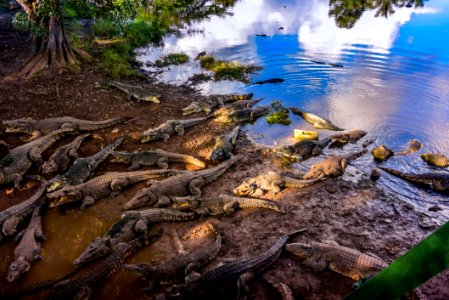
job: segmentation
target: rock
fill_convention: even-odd
[[[111,132],[112,134],[116,134],[120,131],[119,130],[118,128],[114,128]]]
[[[376,181],[380,178],[381,174],[381,172],[378,168],[374,168],[371,172],[370,178],[371,180]]]
[[[394,153],[391,149],[387,148],[385,145],[381,145],[376,148],[374,148],[371,152],[376,160],[381,161],[385,161],[395,154]]]
[[[428,210],[433,212],[437,212],[442,210],[442,209],[441,207],[437,205],[434,205],[430,207],[429,206]]]

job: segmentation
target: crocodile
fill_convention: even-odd
[[[49,295],[46,299],[51,300],[74,299],[88,299],[90,295],[92,288],[100,284],[110,277],[115,273],[120,270],[125,259],[144,246],[153,242],[158,236],[150,238],[144,237],[137,238],[127,242],[118,243],[112,247],[111,254],[102,262],[94,268],[78,277],[73,279],[67,279],[60,281],[53,285]]]
[[[232,155],[232,151],[233,151],[236,145],[237,138],[240,128],[240,126],[236,126],[232,131],[225,135],[220,136],[216,139],[214,147],[210,156],[210,159],[216,161],[222,161],[227,159]]]
[[[355,143],[360,139],[367,135],[367,132],[362,130],[350,130],[348,131],[335,133],[329,137],[332,139],[332,144],[329,146],[334,147],[339,147],[345,145],[343,144],[351,143]]]
[[[132,264],[126,264],[121,267],[125,270],[143,277],[150,281],[150,285],[155,283],[163,285],[166,284],[171,284],[175,282],[177,278],[182,278],[186,275],[200,268],[210,262],[216,257],[222,246],[222,238],[220,234],[216,232],[212,224],[209,223],[208,225],[214,233],[216,237],[214,242],[205,247],[199,247],[189,252],[179,256],[169,261],[163,262]]]
[[[283,188],[301,188],[310,186],[315,184],[326,179],[325,177],[314,179],[307,180],[303,179],[297,179],[282,175],[278,173],[273,171],[269,171],[268,173],[262,174],[255,177],[245,179],[243,183],[233,190],[233,193],[240,196],[254,196],[258,197],[263,195],[269,192],[276,194],[280,192]]]
[[[242,100],[231,103],[224,106],[215,111],[213,114],[216,117],[221,117],[219,116],[225,117],[232,113],[232,112],[248,108],[251,108],[256,104],[262,100],[262,98],[257,99],[247,100]]]
[[[394,155],[404,155],[416,152],[420,150],[423,146],[423,144],[417,140],[416,139],[412,139],[408,141],[408,147],[406,150],[394,153],[396,154]]]
[[[32,213],[36,206],[38,206],[43,203],[44,199],[44,194],[47,186],[47,182],[43,178],[39,177],[42,182],[41,184],[34,194],[28,199],[1,212],[0,213],[0,242],[4,237],[16,235],[17,230],[17,226],[21,221]]]
[[[144,206],[150,206],[159,207],[171,205],[171,197],[192,195],[194,197],[201,197],[201,187],[212,182],[222,175],[228,168],[239,160],[242,156],[233,156],[228,160],[212,168],[198,171],[188,171],[185,173],[171,177],[155,183],[150,187],[141,189],[131,200],[124,205],[124,210],[127,210]]]
[[[60,129],[70,129],[78,131],[93,131],[113,126],[130,120],[132,117],[122,117],[112,118],[101,121],[94,121],[72,118],[74,117],[58,117],[54,118],[50,118],[41,120],[24,119],[20,119],[5,121],[1,123],[6,127],[5,132],[12,133],[18,132],[30,134],[32,135],[30,139],[31,140],[50,133],[55,130]]]
[[[226,215],[231,214],[239,209],[248,208],[264,208],[283,213],[285,212],[284,206],[278,202],[264,199],[255,198],[237,197],[231,195],[221,194],[217,197],[191,199],[175,198],[171,207],[175,209],[193,211],[202,216],[227,214]]]
[[[439,167],[445,168],[449,166],[449,159],[445,156],[441,154],[429,153],[425,153],[421,155],[421,157],[427,164]]]
[[[195,113],[206,112],[207,114],[211,113],[212,109],[223,106],[228,103],[235,101],[244,100],[248,100],[252,98],[253,92],[249,94],[245,94],[239,95],[235,94],[223,95],[213,95],[207,96],[204,100],[199,102],[195,101],[186,107],[182,109],[183,111],[183,115],[187,115]]]
[[[267,106],[258,106],[260,107],[252,108],[246,108],[230,112],[228,115],[224,115],[216,119],[216,121],[224,123],[237,123],[254,122],[260,117],[268,113],[271,107]]]
[[[329,137],[318,141],[310,140],[306,140],[300,141],[292,145],[285,146],[271,149],[272,151],[281,155],[289,159],[294,159],[292,160],[300,161],[322,154],[322,150],[330,143],[331,139]]]
[[[304,120],[313,125],[314,128],[319,129],[325,129],[337,131],[342,131],[345,130],[333,124],[329,121],[325,119],[311,113],[305,112],[297,108],[293,107],[289,107],[293,114],[301,116]]]
[[[198,118],[182,120],[169,120],[159,126],[155,128],[151,128],[145,131],[142,136],[141,142],[144,143],[156,140],[163,139],[164,142],[167,142],[171,135],[177,134],[180,135],[184,135],[185,129],[191,127],[200,123],[210,118],[208,117],[204,117],[202,118]]]
[[[323,271],[328,267],[332,270],[343,275],[351,278],[357,280],[373,275],[388,266],[386,262],[379,258],[373,255],[365,254],[357,250],[339,245],[336,241],[327,241],[323,243],[316,242],[302,243],[292,243],[285,246],[286,251],[306,260],[302,262],[317,271]]]
[[[64,171],[67,169],[71,159],[78,159],[77,150],[85,139],[91,135],[89,134],[83,134],[74,139],[71,143],[62,146],[58,148],[42,166],[42,174],[49,174],[54,173],[58,171]]]
[[[143,101],[153,102],[156,103],[160,103],[160,95],[153,93],[138,86],[131,85],[122,83],[115,81],[105,81],[106,84],[113,86],[127,94],[127,99],[131,101],[131,98],[135,98],[138,102],[142,100]]]
[[[61,189],[48,194],[47,197],[50,201],[50,207],[55,207],[78,201],[82,202],[80,209],[83,210],[95,204],[96,200],[100,199],[109,195],[110,198],[114,197],[120,193],[122,189],[130,185],[132,185],[142,181],[160,179],[182,173],[183,171],[164,169],[166,170],[152,170],[128,172],[110,172],[100,176],[95,177],[84,183],[72,186],[73,185],[66,186]]]
[[[27,172],[30,167],[35,163],[39,166],[43,163],[42,153],[57,141],[68,133],[74,131],[71,129],[60,129],[49,134],[22,145],[10,150],[10,151],[0,162],[0,184],[14,182],[15,187],[18,188],[22,180],[22,175]]]
[[[449,193],[449,173],[424,173],[420,174],[404,173],[397,170],[387,168],[383,167],[378,167],[381,169],[393,175],[415,184],[425,185],[429,187],[433,190],[437,192],[444,193]]]
[[[283,83],[285,80],[281,78],[270,78],[272,79],[263,80],[254,82],[253,84],[256,85],[260,85],[269,83],[272,84],[279,83]]]
[[[65,186],[72,185],[77,185],[82,183],[86,180],[92,176],[95,170],[114,150],[117,147],[124,141],[124,137],[120,137],[115,141],[102,149],[98,152],[90,156],[76,159],[74,163],[64,174],[60,174],[49,180],[49,185],[46,192],[52,192]]]
[[[273,264],[274,264],[279,257],[285,244],[293,235],[306,231],[303,229],[290,234],[283,234],[277,238],[273,245],[268,249],[248,258],[232,259],[228,259],[222,264],[201,275],[195,272],[192,272],[186,276],[186,289],[191,295],[205,290],[214,289],[221,286],[232,283],[237,281],[238,291],[240,295],[240,289],[245,287],[246,283],[251,280],[254,276],[263,272]]]
[[[135,238],[147,235],[149,231],[149,224],[152,224],[162,222],[173,222],[193,220],[198,216],[194,213],[190,213],[167,209],[146,209],[148,210],[136,211],[130,211],[123,214],[120,220],[111,226],[106,234],[102,237],[97,237],[78,258],[74,260],[73,264],[78,267],[98,258],[107,255],[111,252],[114,245],[123,242],[127,242]]]
[[[134,170],[138,169],[141,165],[148,166],[153,166],[157,165],[159,168],[168,169],[168,163],[174,163],[179,162],[193,165],[201,168],[205,168],[206,164],[202,161],[192,156],[169,152],[159,149],[155,150],[138,150],[130,153],[128,152],[121,152],[115,151],[111,154],[114,158],[110,162],[121,163],[126,163],[132,165],[127,169]]]
[[[41,244],[45,239],[42,230],[42,218],[40,215],[41,204],[34,208],[30,222],[27,228],[21,236],[20,242],[14,252],[14,256],[15,260],[10,264],[6,280],[10,282],[17,280],[21,275],[29,270],[32,264],[42,259],[40,255],[41,249]]]
[[[306,174],[303,175],[303,179],[315,179],[325,177],[337,177],[343,175],[346,169],[347,164],[351,161],[367,153],[366,149],[355,153],[337,156],[335,155],[330,155],[324,160],[320,162],[313,165]]]

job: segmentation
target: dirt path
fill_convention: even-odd
[[[334,240],[341,244],[365,252],[371,252],[390,262],[402,254],[435,229],[438,223],[433,212],[421,212],[378,189],[373,182],[364,180],[354,183],[339,178],[330,180],[309,188],[294,190],[285,190],[277,195],[268,195],[268,198],[284,203],[288,209],[286,214],[256,209],[240,211],[231,216],[207,218],[223,236],[224,244],[216,260],[211,264],[216,265],[220,258],[240,257],[254,254],[269,247],[280,233],[299,228],[307,228],[307,232],[295,239],[296,241],[321,240]],[[189,88],[155,84],[145,80],[139,80],[132,82],[162,95],[162,104],[128,102],[123,94],[115,89],[102,87],[101,81],[107,78],[98,70],[88,67],[76,72],[65,70],[55,73],[47,72],[27,81],[9,81],[0,78],[0,120],[28,117],[38,119],[57,116],[70,116],[94,120],[126,115],[135,117],[135,121],[99,132],[108,142],[123,134],[127,138],[119,150],[150,149],[160,149],[188,154],[205,159],[211,150],[216,136],[230,130],[230,126],[217,125],[212,121],[187,130],[186,135],[172,137],[168,143],[158,142],[142,145],[139,140],[140,133],[150,127],[156,126],[169,119],[182,118],[181,109],[200,96]],[[13,257],[14,246],[12,241],[0,244],[0,289],[13,289],[29,286],[33,283],[62,276],[73,269],[72,262],[96,236],[101,236],[111,224],[118,220],[122,212],[121,207],[140,187],[135,187],[127,190],[114,199],[104,199],[82,213],[75,208],[64,211],[50,210],[43,216],[44,232],[49,239],[43,243],[43,260],[36,265],[14,285],[8,287],[5,278],[8,266]],[[353,281],[331,271],[316,273],[303,265],[295,258],[283,252],[281,259],[267,272],[291,288],[296,299],[339,299],[350,292]],[[276,162],[269,154],[253,144],[242,133],[239,137],[236,152],[245,158],[216,181],[204,188],[204,196],[210,196],[231,191],[247,177],[271,170],[282,172],[289,171]],[[184,235],[203,221],[193,221],[184,223],[157,225],[164,230],[164,236],[159,241],[128,259],[128,263],[156,260],[167,261],[176,256],[174,244],[167,234],[173,229]],[[127,297],[144,297],[142,290],[147,283],[121,270],[93,293],[93,299],[123,299]],[[19,67],[10,61],[20,61],[16,48],[23,47],[25,40],[12,33],[10,27],[2,27],[2,42],[0,50],[0,75],[14,74]],[[447,299],[449,295],[448,273],[432,280],[420,289],[424,299]],[[263,280],[258,278],[250,286],[250,299],[280,299],[280,295]],[[21,190],[6,196],[11,185],[0,186],[0,211],[27,198],[33,190]],[[91,140],[83,145],[79,151],[80,156],[88,156],[101,148],[101,143]],[[123,171],[127,168],[122,165],[106,162],[99,168],[97,175],[112,170]],[[22,144],[21,135],[3,135],[3,139],[13,147]],[[45,159],[60,145],[68,140],[63,140],[45,153]],[[45,294],[38,294],[31,298],[41,298]],[[1,150],[0,157],[6,155],[6,150]]]

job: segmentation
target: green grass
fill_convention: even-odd
[[[200,63],[201,67],[210,71],[214,72],[215,78],[216,81],[225,80],[236,80],[241,81],[247,83],[249,82],[249,75],[260,69],[261,68],[253,65],[244,65],[239,62],[233,62],[218,60],[211,56],[204,56],[200,58]]]
[[[165,67],[171,65],[179,65],[187,63],[189,61],[189,57],[186,54],[182,53],[171,53],[164,57],[160,60],[158,60],[155,62],[156,66],[161,67]]]
[[[116,22],[110,19],[98,19],[91,27],[93,34],[96,36],[104,38],[112,38],[116,36],[120,33],[120,29]]]
[[[277,124],[286,125],[290,125],[291,121],[289,117],[289,112],[288,108],[285,107],[281,101],[277,100],[271,103],[270,113],[265,117],[265,118],[270,125]]]
[[[129,23],[125,25],[124,32],[124,36],[132,47],[139,47],[147,45],[151,43],[159,43],[166,32],[165,30],[157,26],[153,23],[142,20],[138,20]]]

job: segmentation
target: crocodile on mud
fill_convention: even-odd
[[[279,257],[285,244],[293,234],[297,234],[306,230],[302,229],[291,234],[283,234],[277,238],[274,244],[266,250],[248,258],[232,259],[228,259],[222,264],[201,275],[195,272],[192,272],[186,276],[186,289],[190,295],[201,292],[205,290],[210,290],[228,284],[237,283],[238,290],[238,294],[254,276],[263,272],[273,264],[274,264]]]
[[[14,261],[10,264],[6,278],[8,282],[16,281],[21,275],[29,270],[32,264],[42,259],[40,255],[41,251],[41,244],[45,239],[42,230],[42,218],[40,215],[40,211],[41,205],[37,205],[34,209],[29,225],[21,237],[20,242],[15,249],[14,254]]]
[[[242,100],[231,103],[220,108],[212,114],[216,117],[224,116],[225,117],[232,113],[232,112],[248,108],[251,108],[256,104],[261,101],[262,101],[262,97],[258,99],[246,100]]]
[[[335,155],[330,155],[324,160],[320,162],[315,164],[303,175],[303,179],[316,179],[324,177],[337,177],[343,175],[349,162],[367,153],[366,148],[360,152],[337,156]]]
[[[132,117],[121,117],[113,118],[101,121],[94,121],[78,119],[70,117],[58,117],[54,118],[51,118],[39,120],[25,119],[20,119],[5,121],[1,123],[6,127],[5,132],[10,133],[26,133],[32,135],[30,139],[31,140],[50,133],[55,130],[62,129],[71,129],[75,131],[93,131],[113,126],[130,120]]]
[[[102,149],[98,152],[90,156],[76,159],[72,166],[68,170],[66,173],[57,175],[49,181],[49,185],[46,192],[52,192],[65,186],[73,185],[77,185],[82,183],[86,180],[92,176],[95,170],[114,150],[117,147],[124,141],[125,137],[120,137],[115,141]]]
[[[260,117],[268,113],[271,107],[267,106],[258,106],[260,107],[252,108],[245,108],[243,109],[230,112],[228,115],[224,115],[217,118],[216,119],[217,122],[226,123],[239,123],[254,122]]]
[[[214,161],[222,161],[227,159],[232,156],[232,151],[233,151],[236,145],[237,138],[240,128],[240,126],[236,126],[232,131],[225,135],[221,136],[216,139],[214,147],[210,156],[210,159]]]
[[[292,160],[300,161],[322,154],[322,150],[331,142],[331,138],[325,138],[319,141],[309,140],[304,140],[291,145],[275,148],[272,149],[272,151],[281,155],[289,159],[294,159]]]
[[[336,133],[330,136],[332,140],[330,147],[340,147],[348,143],[355,143],[360,139],[367,135],[367,132],[362,130],[348,130],[350,131],[340,132]]]
[[[316,271],[323,271],[328,268],[343,275],[351,278],[357,281],[363,278],[373,275],[388,266],[386,262],[379,258],[373,255],[365,254],[357,250],[339,245],[339,244],[334,241],[326,241],[325,243],[311,242],[307,244],[301,243],[292,243],[285,246],[286,251],[306,260],[302,262]]]
[[[131,101],[131,98],[135,98],[138,102],[142,100],[143,101],[153,102],[156,103],[160,103],[160,95],[153,93],[142,88],[138,86],[131,85],[122,83],[115,81],[105,81],[106,84],[113,86],[127,94],[127,99]]]
[[[78,158],[77,151],[80,146],[85,139],[91,135],[89,134],[83,134],[74,139],[71,143],[62,146],[58,148],[42,166],[42,174],[49,174],[54,173],[58,171],[64,171],[67,169],[71,159],[75,159]]]
[[[209,226],[216,237],[213,243],[205,247],[199,247],[188,253],[178,256],[172,260],[161,263],[162,262],[146,263],[123,265],[123,269],[143,277],[149,281],[151,286],[155,283],[161,285],[170,284],[181,281],[181,277],[183,281],[185,275],[199,269],[210,262],[216,257],[222,246],[222,238],[220,234],[216,232],[212,224],[208,223]]]
[[[53,285],[50,293],[46,299],[50,300],[75,299],[88,299],[90,295],[92,288],[100,284],[110,277],[120,269],[125,259],[135,252],[139,249],[153,242],[158,236],[150,238],[146,237],[142,237],[131,240],[128,242],[122,242],[112,246],[111,253],[106,259],[94,268],[78,277],[73,279],[67,279],[60,281]]]
[[[294,107],[290,107],[290,109],[293,113],[294,114],[299,116],[303,118],[304,120],[313,125],[314,128],[319,129],[325,129],[337,131],[341,131],[345,130],[333,124],[329,121],[314,114],[305,112],[299,109]]]
[[[204,100],[199,102],[195,101],[186,107],[182,109],[183,111],[183,115],[187,115],[195,113],[205,112],[208,114],[210,114],[212,110],[217,107],[221,107],[228,103],[241,100],[248,100],[252,98],[253,92],[249,94],[245,94],[239,95],[235,94],[223,95],[213,95],[207,96]]]
[[[430,187],[433,190],[440,193],[445,193],[443,194],[449,193],[449,173],[424,173],[420,174],[404,173],[397,170],[387,168],[383,167],[378,167],[381,169],[392,175],[396,176],[414,184],[423,185]]]
[[[113,246],[123,242],[127,242],[139,237],[147,235],[150,230],[148,225],[161,222],[178,222],[192,220],[198,217],[193,213],[182,212],[170,209],[148,209],[146,210],[125,212],[120,220],[111,226],[106,234],[102,237],[97,237],[78,258],[74,260],[73,264],[78,267],[96,259],[102,257],[111,253]]]
[[[155,150],[138,150],[130,153],[128,152],[122,152],[114,151],[112,154],[113,158],[110,162],[131,164],[131,166],[127,169],[131,170],[135,170],[139,168],[143,165],[146,166],[158,166],[159,168],[166,169],[168,168],[168,163],[184,163],[193,165],[201,168],[205,168],[206,164],[202,161],[192,156],[169,152],[159,149]]]
[[[40,166],[43,161],[42,157],[42,153],[57,141],[68,133],[73,132],[73,129],[60,129],[49,134],[22,145],[10,150],[10,151],[0,162],[0,184],[14,182],[15,188],[19,187],[22,177],[34,163]]]
[[[256,198],[236,197],[231,195],[221,194],[217,197],[213,197],[193,199],[188,199],[178,198],[174,199],[174,202],[171,207],[177,209],[184,211],[193,211],[202,216],[227,214],[228,215],[233,213],[237,210],[247,208],[264,208],[283,213],[285,212],[284,206],[278,202],[265,199]]]
[[[279,193],[283,188],[301,188],[310,186],[315,184],[326,179],[325,177],[314,179],[307,180],[303,179],[297,179],[282,175],[278,173],[273,171],[269,171],[268,173],[262,174],[255,177],[245,179],[243,183],[233,190],[233,193],[240,196],[253,196],[257,197],[265,195],[267,193],[271,192],[275,194]]]
[[[41,184],[34,194],[28,199],[1,212],[0,213],[0,242],[4,237],[16,235],[17,230],[17,225],[25,218],[31,214],[36,207],[41,205],[44,201],[44,194],[47,186],[47,182],[43,178],[39,177],[42,182]]]
[[[449,166],[449,158],[441,154],[431,153],[425,153],[421,155],[421,157],[427,164],[443,168],[445,168]]]
[[[182,174],[171,177],[155,183],[149,187],[141,189],[131,200],[124,205],[124,210],[127,210],[144,206],[148,206],[161,207],[170,205],[171,201],[171,198],[191,195],[194,197],[201,197],[201,188],[206,185],[214,181],[219,177],[231,166],[239,160],[242,156],[233,156],[228,160],[212,168],[198,171],[188,171]]]
[[[141,142],[144,143],[161,139],[165,142],[167,142],[171,135],[177,134],[180,135],[184,135],[186,129],[193,126],[198,124],[210,118],[208,117],[204,117],[202,118],[198,118],[182,120],[169,120],[159,126],[155,128],[151,128],[143,132]]]
[[[50,207],[55,207],[78,201],[82,202],[80,209],[83,210],[95,204],[96,200],[108,196],[112,198],[119,194],[125,187],[144,181],[153,180],[157,180],[176,175],[181,173],[184,171],[164,169],[165,170],[152,170],[128,172],[109,172],[103,175],[95,177],[84,183],[73,186],[66,186],[61,189],[48,194],[47,197],[50,201]]]

